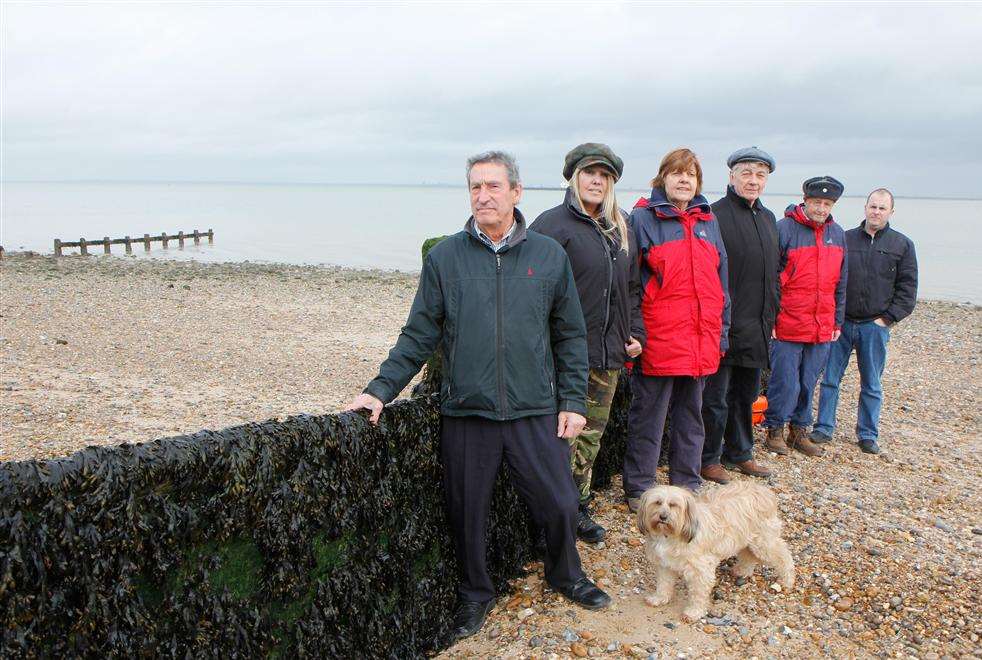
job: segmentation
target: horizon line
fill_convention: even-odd
[[[289,181],[210,180],[153,179],[0,179],[0,186],[7,183],[46,183],[69,184],[127,184],[131,185],[150,184],[156,185],[167,184],[200,185],[240,185],[334,187],[349,186],[355,187],[454,188],[466,188],[465,184],[457,184],[441,182],[397,183],[362,182]],[[942,196],[918,196],[894,194],[896,199],[911,199],[961,201],[982,201],[982,197]],[[524,190],[559,191],[566,191],[566,186],[523,184]],[[801,192],[765,192],[764,196],[779,196],[792,197],[801,196]],[[650,190],[650,187],[623,187],[623,191],[638,192]],[[725,194],[724,190],[705,190],[702,194]],[[865,198],[866,195],[854,195],[846,194],[841,198]]]

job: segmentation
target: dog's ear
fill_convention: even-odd
[[[687,543],[691,543],[699,531],[701,524],[700,520],[701,514],[701,507],[697,502],[694,496],[689,492],[685,490],[684,501],[685,499],[684,514],[684,520],[679,534],[685,539]]]
[[[641,495],[636,515],[636,519],[638,528],[641,533],[647,535],[651,533],[648,524],[648,518],[647,513],[650,490],[645,492]]]

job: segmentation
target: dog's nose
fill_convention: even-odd
[[[664,522],[665,521],[668,519],[668,515],[664,513],[662,513],[659,515],[659,519]]]

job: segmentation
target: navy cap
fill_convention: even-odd
[[[732,169],[737,164],[743,162],[760,162],[768,166],[770,172],[775,171],[775,160],[771,155],[755,146],[740,149],[731,154],[727,160],[727,166]]]
[[[828,199],[834,201],[838,200],[843,193],[844,189],[844,185],[836,179],[828,175],[808,179],[803,184],[802,188],[805,198],[811,197]]]

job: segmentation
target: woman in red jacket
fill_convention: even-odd
[[[649,199],[640,201],[629,218],[638,243],[642,290],[641,310],[646,336],[640,360],[635,365],[631,386],[633,397],[628,420],[628,436],[623,473],[624,491],[633,511],[641,494],[654,484],[664,427],[671,403],[670,483],[696,491],[701,484],[700,472],[704,433],[701,415],[702,392],[706,376],[716,372],[727,341],[729,320],[726,251],[708,201],[701,195],[702,171],[695,153],[682,147],[664,156]]]

